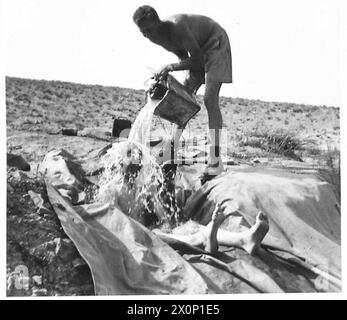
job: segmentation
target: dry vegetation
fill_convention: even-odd
[[[97,127],[112,131],[113,117],[126,118],[132,121],[145,102],[145,92],[138,90],[92,85],[83,85],[57,81],[31,80],[6,77],[7,152],[21,155],[31,164],[32,170],[28,175],[8,167],[7,176],[7,210],[8,230],[7,235],[8,295],[17,295],[94,294],[89,270],[71,246],[46,198],[45,186],[35,170],[36,166],[51,148],[64,148],[78,157],[87,157],[107,143],[99,139],[64,136],[60,134],[62,127],[81,129]],[[228,131],[228,157],[249,165],[262,165],[286,167],[293,169],[319,169],[323,176],[334,185],[339,193],[340,161],[340,130],[339,109],[335,107],[315,106],[221,97],[220,102],[225,127]],[[29,290],[16,290],[13,286],[14,268],[22,263],[30,267]],[[203,107],[201,112],[191,121],[186,131],[186,135],[201,137],[206,134],[207,118],[206,112]],[[38,210],[28,194],[30,190],[42,195],[47,211]],[[161,121],[155,120],[155,129],[160,130]],[[35,280],[37,275],[43,277],[41,286]],[[202,97],[197,98],[202,103]]]

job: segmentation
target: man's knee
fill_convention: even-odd
[[[204,103],[206,107],[208,110],[212,110],[218,107],[218,97],[213,96],[205,94],[204,99]]]
[[[207,83],[206,86],[204,98],[204,103],[207,109],[211,109],[218,108],[219,98],[219,93],[221,85],[222,84],[218,82],[214,82],[212,83]]]
[[[214,111],[218,112],[219,110],[219,92],[206,92],[204,96],[204,102],[205,106],[208,111]]]

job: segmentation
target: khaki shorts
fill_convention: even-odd
[[[184,83],[191,91],[196,92],[199,87],[203,84],[209,81],[215,81],[225,83],[232,83],[232,61],[230,45],[228,37],[225,31],[221,27],[221,31],[216,35],[211,37],[207,42],[202,49],[204,53],[205,64],[203,69],[195,71],[190,71]]]

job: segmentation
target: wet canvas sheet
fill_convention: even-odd
[[[96,295],[120,295],[235,293],[285,292],[321,292],[340,291],[340,216],[336,206],[338,202],[330,185],[315,175],[306,175],[287,173],[280,171],[259,169],[234,171],[215,179],[196,191],[187,201],[184,213],[203,225],[208,223],[216,203],[227,200],[231,209],[237,205],[239,210],[223,223],[222,228],[237,232],[252,225],[259,210],[263,211],[269,216],[270,230],[259,253],[252,257],[239,248],[220,247],[220,251],[214,257],[193,248],[175,243],[167,244],[151,231],[116,208],[110,208],[108,204],[102,203],[85,204],[84,184],[89,180],[85,169],[89,164],[78,160],[64,150],[54,150],[47,154],[41,166],[41,170],[44,174],[50,201],[61,222],[63,228],[91,269]],[[187,181],[195,179],[199,171],[192,166],[181,172],[181,177]]]

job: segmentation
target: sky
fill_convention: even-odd
[[[233,83],[222,85],[221,95],[257,99],[269,101],[280,101],[333,106],[340,106],[341,102],[341,38],[341,18],[339,1],[329,0],[222,0],[208,1],[204,0],[144,1],[130,0],[126,1],[106,0],[2,0],[3,11],[6,55],[5,75],[37,79],[57,80],[143,89],[145,81],[151,76],[149,69],[157,69],[163,65],[177,61],[176,57],[143,37],[132,20],[132,16],[137,7],[144,4],[152,5],[163,18],[178,13],[193,13],[207,15],[222,25],[229,35],[231,45],[233,64]],[[182,73],[174,73],[179,80],[183,79]],[[198,93],[203,94],[203,86]]]
[[[142,1],[96,0],[0,0],[0,71],[6,75],[27,78],[68,81],[80,83],[109,85],[142,89],[150,74],[147,67],[158,69],[161,65],[177,61],[175,56],[144,39],[132,21],[132,16],[137,7],[144,4],[149,4],[155,7],[162,18],[177,13],[196,13],[210,16],[222,25],[229,35],[233,56],[234,84],[223,84],[222,95],[267,100],[338,106],[342,103],[342,80],[347,83],[340,70],[347,65],[342,61],[342,52],[347,57],[346,41],[341,51],[341,38],[347,38],[347,32],[341,32],[342,11],[337,0],[206,0]],[[6,259],[6,221],[3,215],[0,225],[0,269],[5,273]],[[0,140],[2,150],[6,150],[6,115],[5,108],[0,108],[3,113]],[[0,76],[0,106],[6,106],[4,91],[5,87],[4,78]],[[1,183],[0,188],[0,201],[5,211],[6,195],[6,183]],[[347,150],[346,127],[342,125],[341,151]],[[5,277],[0,277],[0,288],[6,288]],[[343,107],[341,113],[341,124],[347,117]],[[0,156],[1,164],[5,166],[5,151]],[[347,207],[346,199],[342,197],[342,208]],[[346,245],[346,235],[342,232],[342,243]],[[342,188],[346,181],[342,170]],[[346,265],[346,255],[343,255],[343,264]],[[1,181],[5,181],[5,170]],[[343,219],[342,230],[346,230]]]

